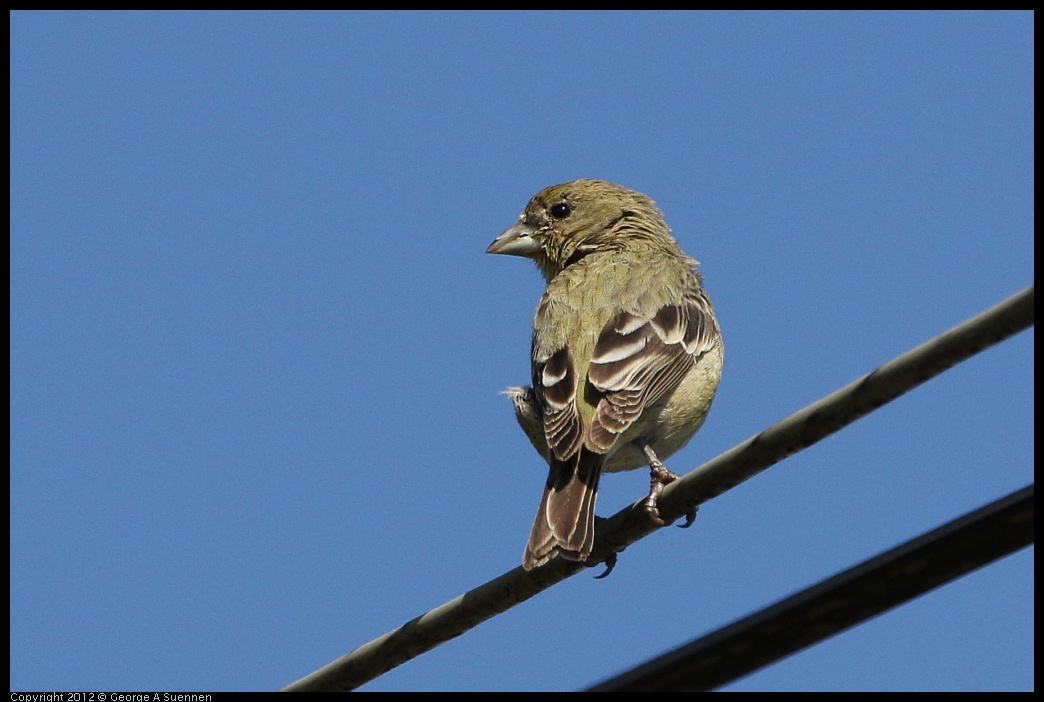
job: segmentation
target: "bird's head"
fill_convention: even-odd
[[[548,281],[568,266],[592,252],[648,245],[662,246],[665,240],[676,247],[662,214],[651,199],[640,193],[606,181],[583,179],[545,188],[531,199],[516,223],[503,232],[487,249],[487,253],[516,255],[532,258]]]

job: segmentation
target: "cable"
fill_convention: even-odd
[[[708,462],[667,486],[657,504],[666,522],[679,518],[696,506],[715,497],[774,464],[828,436],[956,364],[1034,324],[1034,289],[1032,285],[1001,303],[896,358],[871,373],[794,414]],[[455,637],[584,569],[585,565],[556,558],[547,565],[529,572],[518,567],[416,618],[287,686],[284,691],[350,690]],[[656,530],[639,501],[598,524],[592,562],[603,560]]]
[[[1026,546],[1034,542],[1034,489],[1033,484],[961,517],[766,608],[586,690],[592,692],[706,691],[717,688],[888,610]]]

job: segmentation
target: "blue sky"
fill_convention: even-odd
[[[519,564],[547,469],[517,426],[501,388],[527,381],[530,323],[543,281],[529,261],[483,253],[538,189],[582,176],[616,181],[657,199],[684,250],[699,260],[727,342],[723,382],[705,428],[667,464],[682,473],[1033,282],[1033,16],[1028,13],[345,13],[12,13],[11,19],[11,684],[13,690],[273,690]],[[704,506],[692,530],[666,529],[628,549],[608,580],[581,574],[368,684],[366,690],[573,690],[594,684],[1033,482],[1033,329],[986,352]],[[1028,690],[1033,688],[1033,548],[1029,548],[728,687],[733,690]],[[648,473],[635,471],[602,480],[598,512],[610,515],[645,494]]]

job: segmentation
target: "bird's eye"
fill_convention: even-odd
[[[550,213],[553,218],[558,219],[563,219],[567,217],[571,214],[572,210],[571,206],[566,203],[559,203],[554,205],[550,209]]]

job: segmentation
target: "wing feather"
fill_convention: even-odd
[[[679,303],[662,306],[652,316],[643,316],[624,311],[617,313],[605,326],[599,336],[591,360],[588,377],[593,386],[603,394],[599,402],[585,443],[593,452],[604,453],[610,450],[619,436],[627,430],[648,407],[677,388],[689,369],[715,345],[715,322],[710,302],[700,289]]]

